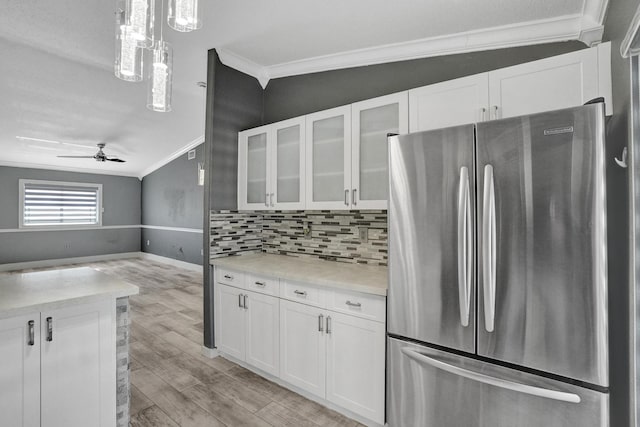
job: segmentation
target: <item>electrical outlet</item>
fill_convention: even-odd
[[[204,254],[204,250],[202,248],[201,250],[201,256],[205,255]]]
[[[358,233],[360,242],[364,243],[368,242],[368,227],[359,227],[358,229]]]
[[[147,240],[146,243],[147,246],[151,245],[150,244],[150,240]]]

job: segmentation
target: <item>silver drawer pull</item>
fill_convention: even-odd
[[[224,278],[229,280],[233,280],[233,276],[228,275],[224,275]]]
[[[28,321],[28,332],[29,336],[28,345],[30,346],[34,346],[35,342],[35,331],[34,329],[35,323],[33,320],[29,320],[31,321]]]
[[[53,340],[53,330],[52,317],[48,317],[46,318],[47,330],[47,334],[46,341],[48,342],[52,342]]]
[[[263,282],[256,281],[255,284],[259,286],[264,287],[267,285],[265,284],[267,283]]]
[[[296,290],[293,292],[297,295],[302,296],[306,296],[307,294],[307,292],[306,291],[302,291]]]
[[[361,303],[355,302],[355,303],[348,300],[347,300],[345,304],[352,307],[356,307],[360,308],[362,304]]]

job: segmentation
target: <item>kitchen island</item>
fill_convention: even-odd
[[[0,361],[0,410],[7,425],[81,427],[90,425],[104,427],[128,425],[129,387],[128,349],[129,309],[128,297],[138,293],[138,287],[93,269],[84,267],[46,271],[0,275]]]

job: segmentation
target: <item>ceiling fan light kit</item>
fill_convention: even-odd
[[[147,101],[147,108],[153,111],[162,112],[171,112],[173,65],[173,51],[171,45],[164,41],[162,34],[163,25],[160,25],[160,39],[155,41],[154,21],[155,17],[155,0],[117,0],[116,11],[116,35],[115,76],[127,82],[138,82],[143,80],[144,58],[144,49],[150,49],[152,62],[148,75],[149,79]],[[201,10],[199,6],[199,0],[168,0],[168,9],[167,22],[170,27],[181,32],[193,31],[202,27]],[[164,15],[164,0],[161,0],[161,16]]]

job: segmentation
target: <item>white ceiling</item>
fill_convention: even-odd
[[[451,53],[564,40],[581,40],[588,44],[600,41],[607,0],[394,0],[210,0],[203,3],[204,29],[191,33],[178,33],[165,26],[164,37],[174,45],[174,79],[173,112],[157,113],[146,110],[146,83],[130,83],[119,80],[113,76],[115,0],[22,0],[5,2],[0,19],[0,164],[57,168],[136,176],[140,177],[202,140],[204,124],[204,91],[195,84],[206,79],[207,49],[218,48],[225,63],[257,77],[264,86],[271,78],[337,68]],[[58,159],[57,154],[92,155],[98,142],[107,142],[106,153],[126,159],[127,163],[97,163],[92,160]],[[61,142],[57,143],[18,140],[18,136]]]

